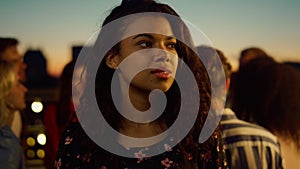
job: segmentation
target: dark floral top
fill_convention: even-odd
[[[88,137],[77,120],[75,120],[67,129],[61,138],[54,167],[56,169],[183,169],[198,168],[221,169],[228,168],[225,157],[225,152],[219,141],[218,134],[214,132],[215,146],[214,144],[215,149],[208,152],[202,152],[199,149],[199,157],[197,163],[198,167],[191,167],[194,165],[186,165],[190,161],[194,161],[194,157],[190,156],[186,159],[183,155],[178,146],[172,147],[164,143],[165,152],[155,156],[147,156],[148,148],[136,148],[136,152],[134,154],[137,158],[130,158],[118,156],[108,152],[97,145]],[[182,166],[183,161],[186,161],[184,166]]]

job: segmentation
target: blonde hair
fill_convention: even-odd
[[[0,61],[0,128],[4,126],[5,125],[9,125],[11,122],[13,117],[13,113],[12,110],[9,109],[7,104],[5,100],[7,95],[8,95],[13,86],[16,81],[16,77],[13,65],[9,63],[4,61]]]

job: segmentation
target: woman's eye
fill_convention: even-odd
[[[166,45],[168,46],[167,47],[170,49],[175,49],[176,47],[176,43],[170,43]]]
[[[143,47],[152,47],[152,43],[151,42],[143,41],[144,42],[140,42],[137,44]]]

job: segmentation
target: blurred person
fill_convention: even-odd
[[[249,47],[244,49],[240,52],[239,63],[239,67],[238,71],[245,65],[250,61],[259,58],[264,58],[269,57],[267,53],[267,52],[262,49],[258,47]],[[230,80],[231,84],[227,94],[227,100],[226,105],[229,107],[233,106],[232,105],[232,101],[233,97],[235,97],[234,89],[236,84],[236,80],[237,72],[232,72],[231,77],[230,75]]]
[[[233,108],[237,108],[236,113],[247,120],[254,122],[268,129],[277,136],[281,145],[282,153],[285,163],[285,167],[289,169],[294,169],[299,168],[300,164],[300,116],[300,81],[299,70],[287,64],[276,62],[273,58],[259,58],[251,61],[241,68],[237,75],[237,80],[235,92],[236,94],[233,103]]]
[[[188,168],[211,169],[228,168],[226,161],[219,126],[214,130],[207,140],[202,143],[198,140],[210,107],[210,96],[209,80],[203,65],[194,51],[188,45],[192,46],[192,40],[186,25],[182,22],[172,22],[165,14],[179,16],[170,6],[151,0],[123,0],[121,4],[114,8],[103,23],[103,27],[97,37],[96,44],[90,51],[99,55],[111,39],[126,37],[120,40],[104,54],[104,59],[100,61],[97,57],[85,57],[89,64],[85,68],[86,73],[84,91],[79,104],[78,120],[87,120],[88,124],[83,124],[76,121],[69,125],[61,139],[54,168],[88,168],[117,169],[121,168],[144,169]],[[129,119],[120,113],[127,113],[131,105],[137,110],[142,112],[149,110],[148,114],[152,116],[157,110],[150,109],[149,95],[154,88],[160,90],[167,100],[166,107],[161,116],[151,121],[139,122]],[[179,112],[181,99],[180,94],[189,96],[184,101],[187,107],[182,118],[189,118],[190,112],[196,115],[195,121],[184,138],[180,140],[176,135],[180,128],[176,129],[175,134],[166,129],[172,126]],[[196,92],[179,91],[178,85],[175,81],[175,74],[179,75],[183,68],[179,58],[183,60],[189,67],[195,79],[195,85],[188,86]],[[131,54],[139,53],[139,61],[149,64],[163,65],[158,68],[148,68],[139,72],[132,80],[128,82],[129,74],[126,70],[138,66],[135,62],[129,65],[125,62]],[[96,96],[98,107],[109,125],[116,131],[117,135],[108,134],[104,124],[94,120],[100,115],[90,113],[97,113],[92,105],[92,98],[88,96],[90,89]],[[98,135],[105,145],[115,141],[116,146],[110,147],[130,154],[131,157],[116,154],[95,143],[87,132],[87,125],[91,126],[91,134]],[[108,24],[130,14],[135,14],[132,18],[124,20],[120,25],[110,29],[104,28]],[[118,95],[122,109],[117,110],[114,104],[111,89],[119,91]],[[145,28],[149,28],[149,32],[137,33],[125,36],[141,24]],[[140,141],[155,137],[155,143],[148,141],[148,145],[139,145]],[[112,81],[114,73],[118,75],[117,85],[112,88]],[[101,62],[98,68],[89,65],[95,62]],[[201,104],[193,98],[193,94],[201,98]],[[158,149],[162,151],[154,156],[150,154]],[[154,94],[154,101],[162,101]],[[123,137],[130,137],[137,141],[130,141]],[[126,64],[125,69],[118,69],[122,64]],[[93,77],[93,69],[96,69],[96,78]],[[197,110],[189,110],[196,104]],[[156,12],[156,15],[149,15],[149,12]],[[125,89],[127,84],[129,87],[129,91]],[[181,129],[184,124],[179,122]],[[146,12],[146,16],[139,15]],[[142,53],[151,51],[150,54]],[[171,147],[172,142],[176,145]],[[110,31],[111,35],[105,31]],[[186,42],[181,42],[178,38]],[[162,136],[158,140],[157,136]],[[96,88],[92,87],[94,83]],[[121,35],[116,37],[113,35]]]
[[[268,56],[268,54],[262,49],[258,47],[251,47],[247,48],[241,51],[239,62],[239,67],[241,67],[250,61],[254,59]]]
[[[68,124],[74,115],[75,111],[73,102],[72,97],[72,82],[74,71],[75,64],[76,60],[73,60],[67,64],[64,68],[60,78],[59,89],[59,96],[57,104],[57,116],[56,120],[59,130],[60,135],[64,132]]]
[[[64,68],[59,80],[58,91],[58,100],[54,104],[50,104],[45,108],[44,115],[44,119],[45,133],[47,137],[47,142],[45,146],[45,152],[46,152],[44,160],[46,168],[53,168],[53,166],[55,159],[60,137],[65,130],[67,126],[75,115],[75,112],[72,97],[72,81],[74,68],[76,60],[73,60],[67,64]]]
[[[259,94],[267,96],[267,92],[266,88],[274,84],[276,77],[275,72],[272,70],[275,65],[275,68],[277,64],[273,58],[268,56],[268,57],[254,59],[242,67],[236,74],[235,82],[235,86],[232,90],[234,94],[232,96],[232,109],[236,112],[238,117],[246,121],[256,123],[259,118],[255,117],[252,111],[255,107],[259,105],[263,106],[265,102],[260,102],[261,98],[254,99],[254,97]],[[268,72],[260,72],[261,76],[258,76],[258,70],[264,70]],[[267,74],[272,75],[266,79],[267,80],[262,81],[265,77]],[[266,66],[273,68],[268,70],[265,69]],[[252,66],[255,65],[257,70],[251,70],[255,68]],[[245,78],[250,78],[246,81],[243,81],[247,79]],[[262,113],[267,115],[267,112]],[[247,65],[250,64],[250,66]],[[253,85],[253,87],[250,86]]]
[[[15,66],[16,71],[17,71],[20,78],[20,80],[22,83],[26,82],[26,73],[25,71],[27,66],[23,61],[23,57],[19,52],[17,47],[19,43],[19,42],[17,39],[13,38],[6,38],[0,37],[0,59],[5,61],[13,63]]]
[[[0,61],[0,121],[0,168],[7,169],[25,169],[25,161],[22,148],[20,144],[20,140],[15,135],[12,131],[10,126],[12,122],[15,110],[24,110],[26,107],[25,98],[25,94],[27,90],[20,81],[18,74],[14,70],[13,65],[9,63],[4,61]]]
[[[64,67],[59,79],[58,86],[57,101],[53,104],[48,104],[45,109],[44,114],[44,122],[45,132],[47,136],[47,140],[50,140],[46,143],[45,148],[46,152],[44,160],[46,168],[53,168],[53,164],[54,164],[58,146],[60,138],[64,131],[75,115],[74,105],[79,103],[74,99],[79,97],[72,94],[72,81],[75,85],[81,80],[82,76],[81,75],[82,69],[78,69],[74,70],[76,60],[83,46],[72,46],[72,60],[68,63]]]
[[[13,38],[8,38],[0,37],[0,60],[6,61],[12,63],[17,71],[21,82],[24,83],[25,83],[26,79],[26,74],[25,70],[27,66],[23,61],[23,57],[20,54],[17,48],[17,47],[19,43],[17,39]],[[11,125],[11,127],[16,136],[20,138],[22,131],[22,115],[20,111],[21,110],[15,110],[13,121]]]
[[[252,169],[256,168],[265,169],[278,169],[283,168],[283,164],[280,147],[277,137],[269,131],[261,126],[238,119],[233,111],[229,108],[225,108],[221,121],[223,131],[222,135],[224,140],[224,144],[226,152],[229,168],[234,169]],[[208,59],[213,58],[212,56],[217,55],[222,63],[226,79],[226,89],[220,89],[219,92],[227,92],[230,85],[231,65],[225,56],[222,51],[213,48],[208,46],[201,46],[197,48],[199,54]],[[217,69],[214,67],[208,67],[208,69]],[[212,63],[217,61],[211,60]],[[214,64],[208,64],[211,65],[216,65]]]

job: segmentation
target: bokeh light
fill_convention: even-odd
[[[35,144],[36,143],[34,138],[30,137],[29,136],[26,140],[27,145],[31,147],[33,147]]]
[[[31,107],[32,111],[36,113],[40,113],[43,109],[43,105],[42,102],[38,101],[34,101],[31,105]]]
[[[41,133],[43,134],[39,134],[37,137],[37,142],[41,145],[45,145],[46,143],[46,138],[45,134]]]
[[[44,158],[45,156],[45,151],[42,149],[38,149],[36,154],[38,154],[36,155],[40,158]]]

